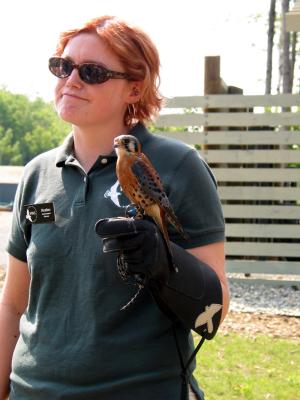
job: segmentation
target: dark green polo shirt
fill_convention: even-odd
[[[100,218],[124,215],[124,208],[129,202],[120,190],[115,173],[116,155],[100,156],[87,175],[73,155],[73,138],[70,134],[62,146],[38,156],[27,165],[16,195],[12,228],[7,251],[18,259],[28,262],[31,277],[29,303],[20,323],[20,336],[14,353],[11,377],[11,400],[59,399],[80,400],[106,399],[111,400],[154,399],[171,400],[180,399],[180,366],[170,322],[160,310],[148,292],[144,289],[133,305],[124,311],[119,311],[133,296],[137,289],[121,280],[117,272],[115,255],[102,253],[102,244],[94,230],[95,223]],[[187,242],[180,238],[170,226],[170,239],[186,248],[194,247],[224,240],[224,223],[214,180],[208,167],[194,150],[174,140],[164,139],[149,133],[141,123],[130,132],[139,138],[143,150],[152,161],[164,182],[166,191],[177,215],[189,237]],[[31,223],[26,216],[26,205],[38,205],[53,203],[55,218],[53,222]],[[187,359],[193,348],[191,334],[183,327],[178,327],[178,335],[183,355]],[[192,378],[192,386],[197,386]]]

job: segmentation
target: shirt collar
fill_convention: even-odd
[[[73,134],[72,132],[68,134],[63,143],[58,149],[58,152],[56,158],[56,166],[58,167],[62,167],[65,165],[66,161],[72,157],[74,158],[73,152],[74,146],[74,141]]]
[[[72,162],[75,160],[74,153],[74,141],[73,134],[72,132],[68,134],[63,143],[59,148],[56,158],[56,167],[63,167],[68,162]],[[128,133],[136,137],[140,142],[142,146],[149,139],[151,135],[145,126],[140,122],[133,126]],[[106,158],[117,158],[116,153],[114,149]]]

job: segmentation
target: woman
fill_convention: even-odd
[[[161,98],[158,90],[159,58],[156,48],[144,32],[114,17],[105,16],[88,21],[84,26],[61,34],[55,56],[49,59],[49,70],[58,77],[55,92],[56,109],[60,118],[72,124],[72,131],[61,146],[35,158],[26,167],[16,195],[12,228],[8,246],[9,259],[6,279],[1,298],[0,321],[0,334],[2,354],[0,361],[0,400],[9,395],[10,400],[57,399],[170,399],[189,398],[204,398],[192,374],[195,365],[186,363],[193,349],[190,333],[191,328],[210,340],[227,311],[229,298],[224,268],[224,223],[214,181],[210,171],[195,151],[178,142],[159,138],[147,131],[145,124],[160,110]],[[116,154],[112,146],[116,136],[128,133],[136,137],[160,174],[170,201],[189,238],[183,240],[170,228],[169,232],[179,273],[160,274],[160,269],[168,270],[168,255],[162,238],[153,222],[132,220],[133,229],[140,235],[134,224],[141,224],[145,240],[140,240],[138,246],[128,249],[128,245],[136,240],[128,224],[118,225],[129,202],[121,191],[116,176]],[[136,294],[136,286],[124,283],[120,278],[115,262],[120,248],[126,259],[127,275],[142,274],[152,282],[124,312],[119,310]],[[139,251],[144,252],[136,272],[132,266],[129,255],[134,259]],[[222,311],[215,311],[203,322],[205,316],[216,304]],[[119,236],[125,228],[126,232],[127,243]],[[159,263],[151,256],[159,253]],[[104,248],[97,234],[104,238]],[[182,275],[185,285],[181,287]]]

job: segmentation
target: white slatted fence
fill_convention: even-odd
[[[194,97],[180,97],[168,99],[155,125],[157,129],[170,130],[158,134],[179,139],[190,145],[198,145],[202,156],[212,168],[217,179],[226,223],[226,245],[227,269],[229,273],[285,275],[300,275],[300,112],[300,95],[283,95],[254,96],[234,95],[213,95]],[[295,281],[283,280],[281,284],[295,284]]]

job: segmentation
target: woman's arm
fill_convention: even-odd
[[[19,321],[21,316],[26,308],[28,301],[28,295],[30,278],[27,263],[21,261],[10,255],[8,257],[8,265],[5,280],[0,299],[0,345],[1,349],[0,366],[0,400],[4,400],[9,393],[9,377],[11,370],[11,362],[14,349],[19,336]]]
[[[222,288],[223,300],[223,304],[221,320],[223,321],[228,311],[229,307],[230,296],[228,283],[225,271],[225,261],[224,246],[224,242],[218,242],[199,247],[187,249],[188,252],[201,261],[205,263],[214,269],[220,280]]]

